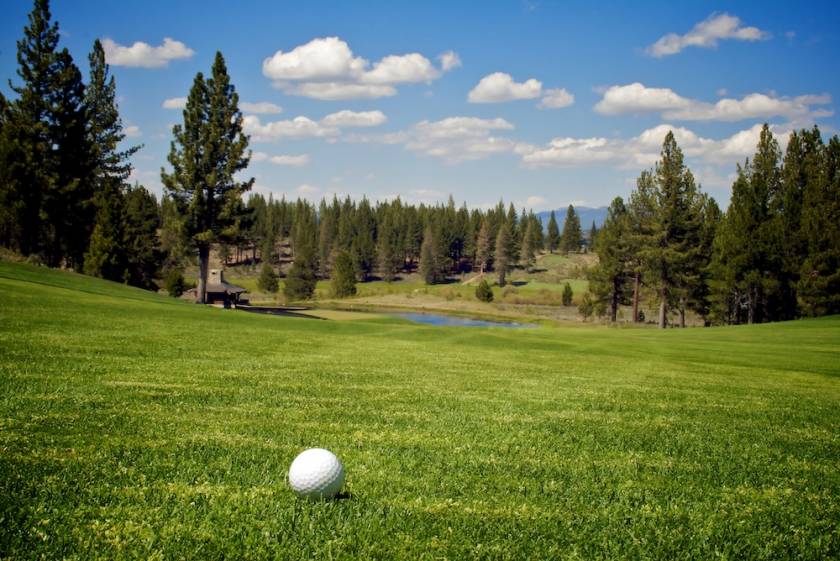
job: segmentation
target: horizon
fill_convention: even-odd
[[[736,167],[754,152],[761,123],[769,122],[783,149],[788,131],[818,125],[825,137],[839,130],[834,105],[840,83],[832,66],[839,49],[836,30],[840,8],[827,2],[796,10],[784,4],[730,4],[726,10],[703,6],[569,6],[548,2],[510,2],[483,6],[430,4],[393,6],[382,2],[350,6],[328,2],[279,6],[262,2],[231,8],[221,3],[204,4],[198,25],[189,5],[143,4],[144,18],[132,17],[139,5],[93,2],[77,5],[62,0],[51,2],[52,18],[60,24],[62,40],[85,75],[92,40],[101,38],[114,77],[128,143],[145,145],[132,160],[135,169],[131,178],[161,196],[160,167],[166,164],[172,125],[181,121],[180,106],[197,71],[207,73],[215,50],[223,52],[240,101],[253,155],[247,174],[256,178],[254,193],[315,201],[335,196],[382,201],[398,197],[410,204],[444,204],[450,195],[473,208],[488,208],[500,200],[538,212],[568,207],[602,208],[616,196],[628,197],[637,176],[657,159],[665,131],[673,130],[700,185],[725,209]],[[15,41],[20,38],[32,2],[18,1],[7,7],[0,46],[0,69],[16,85]],[[231,29],[248,29],[246,43]],[[11,98],[8,82],[0,90]],[[545,53],[575,53],[553,57]]]

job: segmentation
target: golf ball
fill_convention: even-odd
[[[302,498],[317,499],[328,499],[334,497],[340,490],[344,480],[344,469],[340,460],[331,451],[321,448],[312,448],[300,453],[293,461],[289,469],[288,478],[289,483],[295,494]]]

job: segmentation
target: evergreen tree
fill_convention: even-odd
[[[562,293],[562,304],[567,307],[572,305],[573,297],[573,291],[571,286],[569,282],[566,282]]]
[[[169,296],[176,298],[181,296],[186,289],[186,284],[182,272],[177,269],[171,269],[164,279],[164,287]]]
[[[490,229],[487,221],[485,218],[481,223],[476,243],[476,255],[475,260],[481,274],[482,274],[489,269],[491,262],[491,248]]]
[[[200,304],[205,302],[210,246],[233,231],[243,211],[241,196],[253,185],[253,178],[243,182],[236,179],[236,175],[247,167],[250,157],[246,151],[249,138],[242,133],[243,118],[238,108],[238,95],[230,81],[222,54],[217,51],[209,80],[197,73],[183,113],[185,123],[173,126],[173,140],[168,160],[172,167],[171,174],[161,170],[162,181],[175,202],[180,214],[185,217],[184,226],[191,241],[198,250],[200,276],[196,299]]]
[[[305,245],[296,250],[293,264],[287,276],[284,287],[284,295],[290,300],[307,300],[312,298],[317,284],[315,254],[314,249],[309,245]]]
[[[492,289],[486,279],[482,279],[477,286],[475,291],[475,295],[478,300],[489,303],[493,301],[494,297]]]
[[[433,226],[430,224],[426,227],[420,252],[420,274],[426,284],[436,284],[441,280],[439,272],[439,266],[437,258],[437,242],[434,235]]]
[[[510,238],[509,228],[506,221],[500,227],[496,238],[494,262],[494,268],[498,276],[498,285],[503,288],[506,284],[506,276],[512,260],[509,252]]]
[[[594,219],[589,232],[589,249],[594,252],[597,248],[597,244],[598,230],[596,226]]]
[[[136,185],[128,189],[124,197],[123,227],[124,231],[123,241],[126,258],[126,271],[123,278],[125,282],[143,288],[152,289],[156,287],[155,281],[163,258],[159,247],[158,234],[161,225],[160,216],[160,210],[154,195],[140,185]]]
[[[522,240],[520,255],[521,262],[524,268],[527,272],[531,272],[535,263],[535,243],[534,226],[533,222],[529,220],[525,229]]]
[[[257,284],[258,288],[263,292],[268,293],[277,293],[279,286],[278,276],[271,265],[268,263],[264,263],[261,270],[260,276],[258,277]]]
[[[365,281],[374,269],[376,262],[376,245],[375,241],[376,231],[376,222],[369,202],[364,197],[358,205],[354,214],[354,236],[351,245],[351,252],[359,281]]]
[[[356,294],[355,271],[352,258],[348,252],[340,250],[336,257],[331,285],[332,295],[337,298],[345,298]]]
[[[804,311],[809,315],[840,314],[840,138],[834,135],[824,150],[823,165],[824,172],[820,181],[809,181],[803,197],[802,226],[802,237],[807,246],[807,257],[802,264],[797,288],[803,304]]]
[[[377,242],[377,249],[379,268],[383,281],[390,282],[394,280],[401,265],[402,256],[399,251],[399,232],[395,218],[396,210],[389,207],[383,211],[384,213],[382,224],[377,230],[379,235]]]
[[[84,269],[86,274],[97,276],[112,280],[123,280],[127,265],[123,225],[123,193],[124,185],[131,171],[131,166],[128,160],[140,147],[133,147],[124,151],[118,150],[118,145],[125,137],[116,102],[116,86],[113,76],[109,76],[109,70],[101,43],[97,38],[89,56],[90,78],[86,90],[85,101],[87,108],[87,135],[91,153],[91,177],[93,192],[93,202],[96,208],[95,224],[89,248],[85,256]]]
[[[551,254],[558,249],[561,240],[560,233],[556,219],[555,212],[553,209],[551,212],[548,226],[547,239],[548,248]]]
[[[640,249],[640,253],[650,280],[658,295],[660,307],[659,314],[659,328],[666,328],[669,307],[679,306],[680,312],[684,310],[687,294],[686,286],[694,280],[691,265],[696,247],[697,234],[700,225],[697,213],[697,191],[692,174],[684,165],[682,152],[677,145],[673,133],[669,131],[664,141],[660,161],[656,166],[653,176],[653,201],[654,207],[652,228]]]
[[[566,253],[577,252],[580,248],[582,237],[581,228],[579,218],[572,205],[570,204],[567,210],[564,226],[560,244],[560,250]]]
[[[598,265],[589,273],[590,287],[594,300],[602,304],[609,309],[610,321],[616,322],[619,306],[625,303],[627,290],[630,279],[630,261],[632,257],[630,243],[628,213],[623,201],[620,197],[616,197],[609,207],[607,217],[598,238]]]
[[[323,199],[320,206],[319,215],[318,257],[319,265],[319,273],[322,278],[326,278],[331,273],[331,264],[335,242],[335,238],[337,231],[337,215],[339,211],[338,202],[334,197],[332,206],[328,206]]]

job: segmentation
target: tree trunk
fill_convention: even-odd
[[[748,301],[748,324],[753,324],[755,321],[756,295],[756,292],[754,288],[750,288],[749,292]]]
[[[659,318],[659,328],[664,329],[667,327],[666,305],[667,295],[665,289],[661,289],[659,295],[660,299]]]
[[[206,304],[206,294],[209,258],[209,245],[201,244],[199,247],[199,282],[196,297],[196,302],[200,304]]]
[[[639,320],[639,302],[640,280],[640,273],[636,272],[634,276],[633,303],[633,323],[637,323]]]
[[[681,329],[686,327],[685,320],[685,298],[681,297],[680,302],[680,325]]]

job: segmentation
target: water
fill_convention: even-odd
[[[504,322],[483,320],[438,314],[424,313],[395,313],[390,315],[402,318],[417,323],[427,324],[436,326],[475,327],[491,327],[514,328],[530,328],[537,327],[533,324],[513,322]]]

